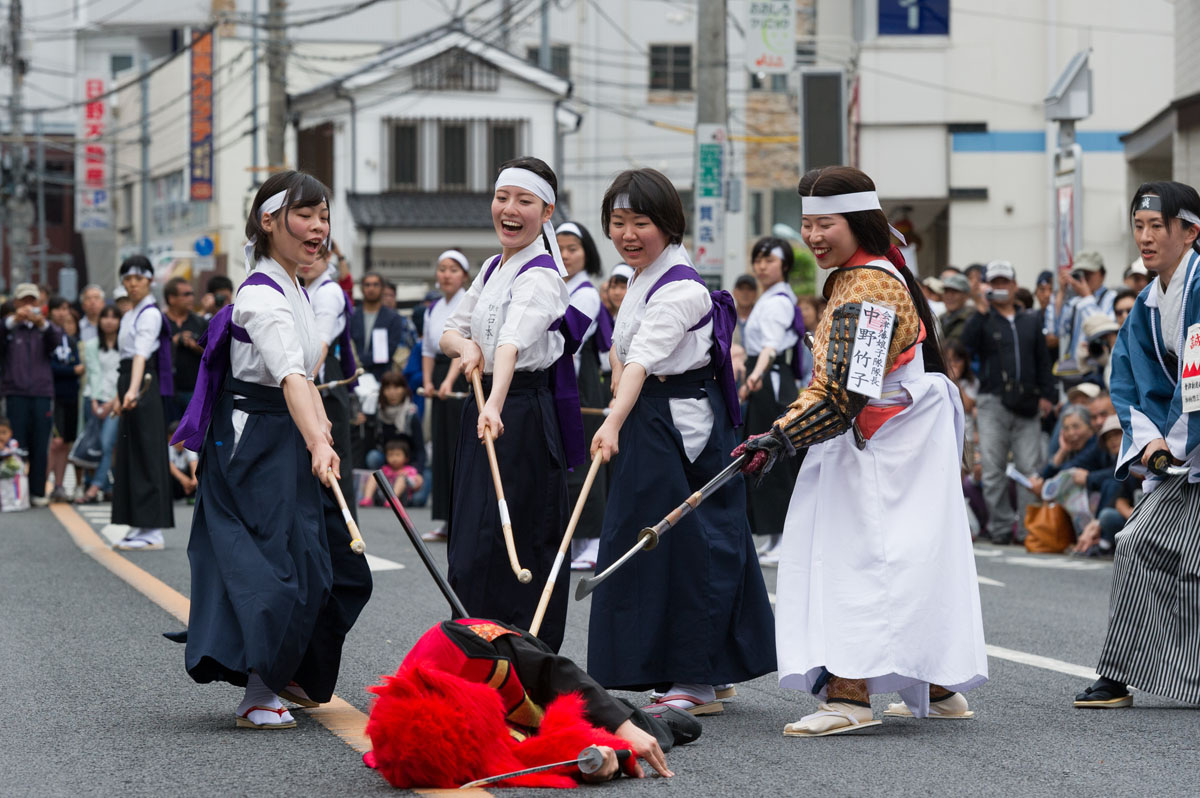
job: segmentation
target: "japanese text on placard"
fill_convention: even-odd
[[[876,399],[881,396],[883,382],[887,367],[887,356],[895,320],[895,310],[865,301],[861,306],[848,378],[848,390]]]

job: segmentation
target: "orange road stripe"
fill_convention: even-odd
[[[49,508],[80,549],[154,603],[186,625],[189,617],[190,600],[180,593],[118,553],[94,531],[90,524],[68,504],[54,503]],[[357,752],[364,753],[371,750],[371,741],[364,732],[368,716],[335,694],[329,702],[318,707],[303,710]],[[420,795],[492,796],[489,792],[479,787],[469,790],[414,790]]]

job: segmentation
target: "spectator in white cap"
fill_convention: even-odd
[[[940,317],[946,310],[946,306],[942,300],[942,296],[944,291],[944,284],[939,278],[931,276],[924,278],[921,283],[922,291],[935,317]]]
[[[1083,338],[1083,321],[1091,315],[1104,314],[1113,319],[1113,305],[1117,292],[1104,286],[1106,272],[1102,256],[1096,252],[1089,251],[1078,254],[1073,265],[1068,269],[1059,270],[1060,288],[1056,301],[1057,334],[1060,342],[1058,361],[1053,372],[1068,386],[1088,378],[1087,367],[1075,357],[1078,347]],[[1068,287],[1074,295],[1069,301],[1065,300],[1065,291]]]
[[[959,340],[966,322],[971,317],[973,309],[967,303],[972,290],[969,280],[961,274],[951,273],[943,275],[941,280],[943,285],[942,300],[946,310],[939,315],[939,322],[942,327],[942,343]]]
[[[1095,314],[1085,319],[1083,325],[1083,334],[1076,353],[1076,358],[1082,368],[1088,369],[1092,379],[1100,384],[1107,390],[1109,385],[1108,376],[1111,372],[1110,356],[1121,326],[1105,314]]]
[[[1128,268],[1124,271],[1123,280],[1125,286],[1136,294],[1141,292],[1150,282],[1150,274],[1140,257],[1134,260]]]
[[[1014,306],[1015,272],[1010,262],[999,260],[987,264],[984,281],[975,293],[976,310],[963,329],[961,341],[980,364],[980,385],[977,410],[984,497],[988,508],[988,536],[997,544],[1006,544],[1024,537],[1023,521],[1026,507],[1034,496],[1025,488],[1017,487],[1017,508],[1009,500],[1009,481],[1005,472],[1010,457],[1020,473],[1035,473],[1041,457],[1041,419],[1052,411],[1057,392],[1051,373],[1051,363],[1040,321],[1034,311],[1020,311]]]

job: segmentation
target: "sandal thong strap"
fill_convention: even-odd
[[[255,711],[263,711],[277,714],[282,722],[282,715],[289,711],[284,707],[275,708],[255,705],[251,707],[239,717],[249,720],[249,715]]]

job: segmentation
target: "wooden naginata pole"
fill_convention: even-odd
[[[484,434],[484,441],[494,482],[505,545],[512,570],[521,584],[527,584],[532,581],[531,571],[522,567],[519,561],[515,546],[512,526],[504,493],[491,430],[485,427]],[[484,403],[480,369],[476,369],[471,376],[478,412],[482,411]]]
[[[603,462],[597,455],[593,460],[565,532],[550,573],[536,609],[532,623],[529,630],[532,635],[537,636],[555,586],[556,580],[569,548],[576,528],[593,483]]]

